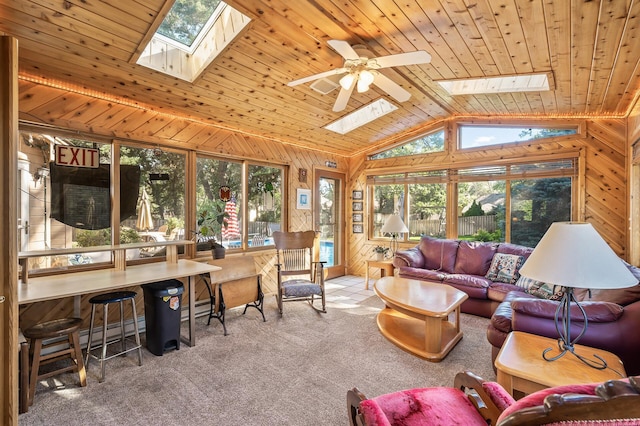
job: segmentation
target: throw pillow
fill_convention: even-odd
[[[517,282],[520,276],[518,270],[522,266],[524,259],[522,256],[509,254],[496,253],[493,257],[490,267],[485,277],[486,278],[492,281],[513,284]]]
[[[552,300],[560,300],[564,294],[564,287],[546,283],[522,276],[516,281],[516,285],[524,289],[526,293],[533,295],[540,298]]]

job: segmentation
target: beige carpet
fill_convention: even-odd
[[[470,370],[488,379],[495,379],[490,360],[490,346],[485,336],[488,319],[462,314],[464,338],[441,363],[430,363],[402,351],[381,336],[375,322],[376,313],[383,307],[376,295],[357,305],[328,304],[328,314],[318,314],[303,302],[285,304],[285,315],[280,319],[273,297],[267,298],[265,305],[266,324],[252,308],[242,317],[240,309],[231,310],[227,317],[228,336],[223,336],[221,326],[217,321],[207,328],[205,317],[197,320],[197,345],[192,348],[185,345],[159,358],[144,350],[143,366],[138,367],[133,354],[107,362],[106,382],[97,382],[97,363],[90,367],[87,388],[77,387],[75,375],[64,375],[39,384],[34,403],[29,412],[19,416],[19,425],[218,425],[347,425],[346,392],[355,385],[369,397],[405,388],[446,385],[450,387],[456,372]]]

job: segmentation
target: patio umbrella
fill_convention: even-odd
[[[153,222],[151,212],[151,208],[147,193],[143,187],[143,191],[138,209],[137,214],[136,228],[143,231],[147,231],[153,228]]]
[[[239,226],[236,207],[236,203],[233,201],[227,201],[225,207],[225,211],[228,215],[227,220],[227,227],[222,226],[222,235],[223,239],[229,239],[240,236]]]

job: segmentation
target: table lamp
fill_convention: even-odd
[[[637,280],[621,260],[589,223],[569,222],[556,222],[551,225],[520,270],[520,275],[545,283],[563,286],[565,290],[555,314],[555,325],[559,336],[558,343],[559,354],[552,356],[547,354],[554,349],[549,347],[543,351],[542,357],[548,361],[557,360],[569,352],[586,364],[594,368],[601,369],[607,368],[606,362],[600,357],[594,354],[595,360],[586,358],[574,352],[574,345],[584,334],[588,325],[587,316],[583,308],[576,300],[573,293],[573,288],[598,289],[609,289],[630,287],[637,284]],[[583,327],[576,337],[571,337],[571,329],[570,306],[572,302],[577,305],[584,318]]]
[[[397,239],[399,234],[409,232],[409,230],[404,223],[398,214],[391,214],[386,220],[381,229],[381,233],[388,233],[391,235],[390,246],[390,257],[393,257],[398,248],[398,241]]]

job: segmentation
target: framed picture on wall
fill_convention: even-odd
[[[353,202],[352,205],[352,210],[355,212],[362,212],[363,210],[363,202],[359,201],[357,202]]]
[[[352,226],[353,232],[355,234],[359,234],[363,233],[363,224],[353,224],[353,228]]]
[[[353,222],[362,222],[363,220],[363,214],[361,213],[353,213],[352,218]]]
[[[363,191],[361,190],[353,190],[352,193],[352,199],[355,200],[363,200]]]
[[[305,209],[310,210],[311,208],[311,190],[309,189],[297,189],[297,209]]]

